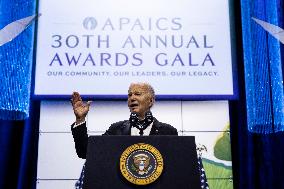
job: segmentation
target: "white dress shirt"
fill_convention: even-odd
[[[140,130],[135,127],[131,127],[131,136],[140,136],[140,133],[139,135]],[[144,130],[143,131],[143,136],[149,136],[150,132],[152,128],[153,122]]]
[[[151,130],[153,125],[153,121],[144,131],[143,129],[143,136],[149,136]],[[139,135],[140,130],[135,127],[131,127],[131,136],[140,136],[140,133]],[[81,125],[85,123],[87,121],[83,121],[85,122],[82,122],[78,124],[76,124],[76,121],[73,127],[74,128]]]

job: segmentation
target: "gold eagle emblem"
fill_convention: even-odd
[[[136,170],[139,175],[143,175],[148,173],[148,168],[150,168],[153,166],[149,166],[150,161],[150,157],[148,155],[144,154],[138,154],[134,156],[133,155],[133,159]]]
[[[148,144],[142,143],[137,143],[139,144],[134,144],[128,147],[122,154],[120,158],[120,170],[123,176],[130,182],[137,185],[146,185],[151,183],[158,179],[162,173],[163,167],[163,160],[162,156],[158,150],[153,146]]]

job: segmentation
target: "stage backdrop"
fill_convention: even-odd
[[[188,135],[196,137],[196,143],[205,146],[207,150],[203,152],[203,162],[210,189],[233,189],[232,166],[231,158],[229,116],[228,101],[157,101],[152,110],[155,117],[162,122],[166,122],[176,127],[180,136],[186,136]],[[70,126],[75,118],[70,102],[64,101],[42,101],[40,113],[40,127],[37,176],[37,189],[57,189],[74,188],[75,182],[79,178],[82,167],[85,161],[77,157]],[[96,101],[92,103],[87,120],[88,133],[91,135],[99,135],[103,134],[110,124],[122,120],[129,119],[129,112],[126,101]],[[176,148],[176,146],[171,147]]]
[[[95,95],[110,98],[124,96],[130,82],[141,81],[147,81],[154,86],[158,95],[166,96],[166,98],[209,98],[227,99],[235,97],[235,86],[233,86],[233,74],[230,31],[230,5],[228,0],[203,1],[187,0],[146,0],[142,1],[124,0],[84,0],[80,1],[70,0],[39,0],[39,12],[41,16],[38,23],[35,89],[35,95],[47,97],[69,95],[74,91],[79,91],[84,95]]]

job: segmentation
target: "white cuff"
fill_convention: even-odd
[[[74,128],[83,124],[87,122],[85,121],[83,122],[82,122],[78,124],[77,125],[75,121],[74,125],[73,128]]]

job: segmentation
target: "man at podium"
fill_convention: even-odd
[[[152,116],[152,114],[150,110],[153,105],[155,101],[155,93],[153,87],[147,83],[133,83],[129,86],[128,95],[128,106],[131,113],[129,120],[120,121],[112,124],[108,129],[103,135],[130,135],[134,136],[163,135],[178,135],[177,130],[172,126],[168,124],[160,122]],[[85,118],[89,110],[91,102],[83,102],[78,92],[73,92],[71,101],[76,119],[76,121],[71,125],[71,129],[75,144],[75,146],[78,157],[85,159],[87,150],[88,140],[87,130]]]

